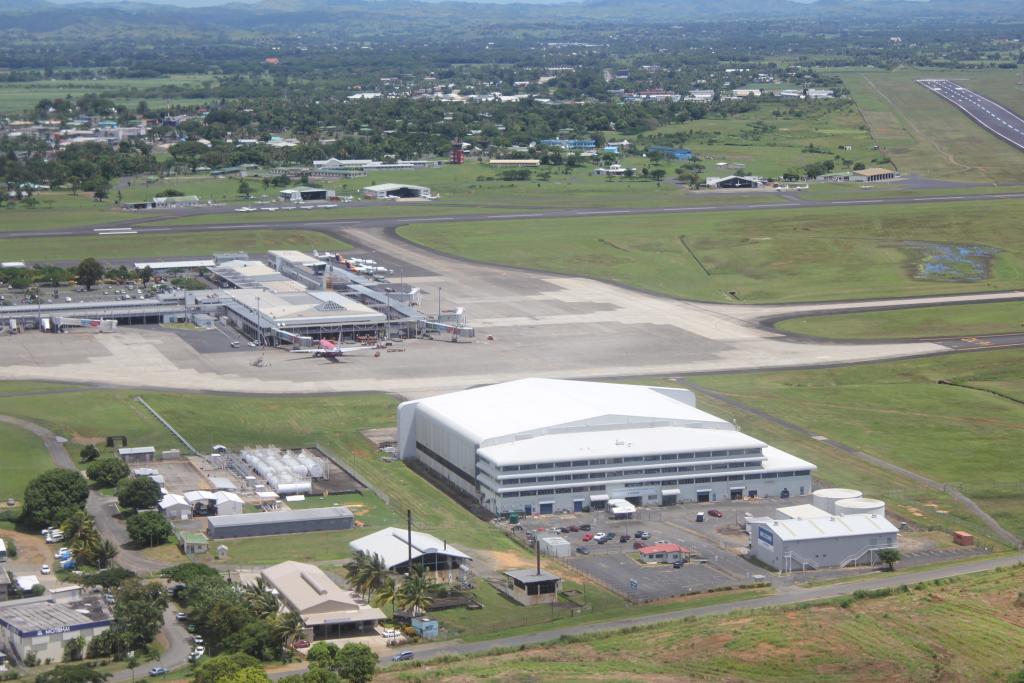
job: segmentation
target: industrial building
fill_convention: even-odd
[[[405,184],[391,183],[385,183],[362,188],[363,196],[368,199],[407,199],[411,198],[432,199],[433,195],[429,187]]]
[[[249,469],[261,478],[278,495],[295,495],[312,493],[312,480],[327,478],[328,474],[328,466],[325,460],[318,458],[307,450],[286,451],[273,447],[247,447],[240,450],[240,462],[235,462],[235,470],[241,465]]]
[[[112,617],[102,596],[95,595],[85,599],[78,597],[79,590],[66,593],[69,599],[46,597],[28,598],[6,602],[0,605],[0,649],[21,662],[31,651],[40,662],[47,660],[62,661],[64,643],[78,637],[84,638],[86,643],[107,630],[112,623]]]
[[[784,572],[868,564],[876,564],[879,550],[898,547],[898,529],[883,516],[871,514],[854,515],[776,520],[763,518],[749,519],[747,525],[751,533],[750,554],[757,560]]]
[[[647,146],[647,153],[657,153],[672,159],[681,160],[690,160],[693,156],[693,152],[685,148],[676,148],[668,146],[654,145]]]
[[[635,505],[671,505],[686,501],[706,502],[751,497],[784,497],[809,494],[814,465],[740,432],[732,423],[697,409],[694,394],[685,389],[531,378],[402,403],[398,409],[398,445],[401,458],[419,461],[435,475],[465,492],[494,513],[548,514],[564,510],[577,511],[604,508],[610,499],[621,499]]]
[[[389,527],[350,542],[349,546],[355,552],[380,556],[389,570],[401,573],[408,572],[410,559],[414,566],[436,571],[456,569],[473,559],[448,543],[429,534],[392,527]],[[411,534],[411,545],[409,541]]]
[[[382,611],[369,605],[355,592],[343,589],[333,582],[324,571],[314,565],[289,560],[262,570],[260,574],[266,582],[276,593],[287,608],[297,613],[301,618],[308,637],[313,640],[330,639],[359,634],[372,630],[375,625],[387,617]]]
[[[231,515],[218,515],[208,519],[207,535],[212,539],[236,538],[322,531],[333,531],[351,529],[354,525],[354,515],[344,506],[326,508],[316,508]]]
[[[185,497],[181,495],[172,493],[168,493],[160,500],[158,505],[163,515],[170,520],[184,520],[190,518],[193,511],[193,507]]]

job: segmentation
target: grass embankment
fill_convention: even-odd
[[[232,230],[211,232],[195,232],[171,234],[160,233],[50,238],[24,238],[6,240],[0,247],[5,258],[31,262],[76,261],[86,256],[93,256],[102,261],[112,259],[208,256],[216,252],[242,251],[260,253],[273,249],[320,250],[347,250],[351,245],[323,233],[303,230],[276,231],[272,230]]]
[[[791,683],[818,681],[1003,681],[1021,669],[1020,652],[1024,647],[1023,610],[1018,599],[1024,568],[1017,567],[960,578],[916,585],[910,588],[804,606],[775,608],[715,617],[681,620],[651,627],[561,639],[542,646],[471,657],[451,658],[412,664],[378,674],[375,680],[388,681],[557,681],[561,683],[634,680],[657,681],[772,681]]]
[[[1002,334],[1024,331],[1024,302],[1010,302],[941,306],[791,318],[778,322],[776,329],[821,338],[864,340]]]
[[[828,369],[701,376],[695,382],[749,405],[925,476],[958,487],[1011,532],[1024,536],[1024,507],[1019,503],[1024,492],[1024,462],[1018,456],[1021,431],[1024,427],[1024,350],[1004,350],[981,354],[965,354]],[[862,489],[866,495],[891,501],[888,510],[914,523],[945,529],[961,526],[984,533],[979,524],[950,502],[948,497],[912,484],[802,436],[774,426],[748,429],[754,419],[739,412],[740,427],[784,448],[795,442],[793,452],[819,464],[817,476],[828,482]],[[711,412],[731,417],[714,405]],[[938,383],[943,379],[961,386]]]
[[[21,501],[26,486],[31,479],[53,467],[52,461],[49,454],[41,440],[33,434],[16,426],[0,423],[0,472],[0,505],[4,505],[9,497]]]
[[[1024,182],[1024,167],[1020,162],[1020,151],[991,134],[952,105],[914,81],[924,78],[949,78],[1016,111],[1024,111],[1024,95],[1017,86],[1018,75],[1014,70],[988,69],[965,71],[910,69],[899,69],[892,71],[841,72],[844,83],[852,94],[882,152],[889,155],[904,174],[916,174],[928,177],[990,182],[1000,184]]]
[[[997,202],[840,207],[677,215],[570,218],[508,224],[485,222],[416,224],[400,229],[402,235],[425,246],[477,260],[601,278],[683,298],[730,302],[777,302],[846,299],[984,291],[1020,287],[1024,280],[1024,237],[1016,228],[1024,200],[1001,200]],[[996,252],[993,257],[978,256],[978,281],[960,281],[963,263],[955,257],[947,270],[922,274],[921,267],[933,265],[930,244],[939,252],[952,251],[944,245],[983,245]]]

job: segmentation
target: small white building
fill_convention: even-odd
[[[243,513],[244,501],[236,494],[229,491],[217,491],[214,495],[214,501],[218,515],[237,515]]]
[[[839,568],[856,565],[871,565],[878,562],[878,554],[882,549],[898,547],[898,529],[881,515],[848,515],[809,519],[772,520],[761,518],[747,520],[751,533],[750,554],[759,561],[783,572],[808,569]]]
[[[550,537],[542,537],[537,540],[540,546],[540,550],[543,554],[555,557],[566,558],[570,557],[572,553],[571,543],[565,538],[558,536],[552,536]]]
[[[609,166],[595,169],[595,174],[607,176],[620,176],[635,175],[637,168],[628,168],[624,167],[619,164],[612,164]]]
[[[151,462],[156,459],[156,452],[155,448],[151,446],[145,447],[124,447],[118,449],[118,454],[126,463]]]
[[[190,518],[192,513],[192,505],[186,500],[184,496],[178,494],[168,493],[161,500],[158,505],[161,511],[168,520],[182,520]]]

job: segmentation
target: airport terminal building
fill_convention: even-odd
[[[635,505],[670,505],[682,502],[707,502],[748,497],[784,497],[809,494],[814,465],[739,432],[733,424],[696,408],[694,393],[684,389],[545,379],[526,379],[402,403],[398,408],[399,449],[402,459],[415,459],[498,515],[513,512],[540,514],[603,508],[609,499],[624,499]]]

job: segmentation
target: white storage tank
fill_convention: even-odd
[[[863,494],[859,491],[851,489],[839,488],[830,488],[817,490],[812,493],[813,505],[832,514],[836,514],[836,510],[835,506],[837,501],[861,498]]]
[[[856,498],[852,499],[840,500],[835,502],[835,514],[842,516],[849,515],[871,514],[885,517],[885,503],[881,500],[865,498]]]

